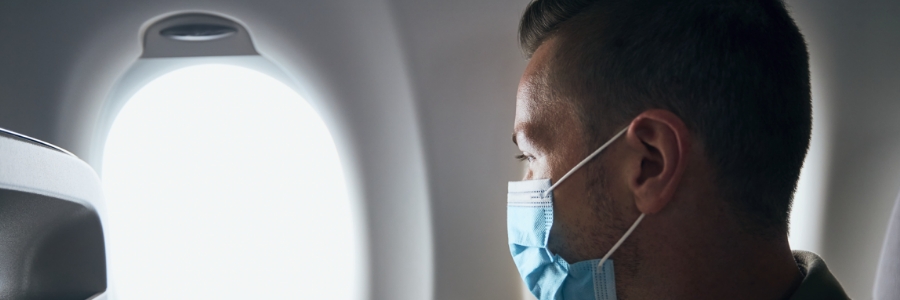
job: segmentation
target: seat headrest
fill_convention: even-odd
[[[104,292],[107,286],[105,248],[101,219],[98,210],[103,208],[102,189],[99,178],[90,166],[65,150],[42,141],[5,130],[0,130],[0,299],[87,299]]]
[[[45,142],[0,128],[0,177],[0,189],[13,190],[38,194],[70,201],[89,207],[102,205],[103,197],[100,179],[91,167],[66,150]]]

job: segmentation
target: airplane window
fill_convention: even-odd
[[[108,255],[114,299],[348,299],[357,294],[358,284],[352,276],[362,271],[356,250],[356,234],[341,166],[331,135],[320,117],[304,99],[288,86],[265,74],[241,67],[226,65],[201,65],[183,68],[164,75],[147,84],[129,100],[115,119],[105,146],[102,172],[108,207]]]

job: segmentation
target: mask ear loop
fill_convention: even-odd
[[[628,128],[626,127],[619,132],[604,144],[580,162],[569,171],[565,174],[554,184],[543,193],[542,197],[546,198],[548,194],[558,186],[569,177],[576,171],[586,164],[603,150],[609,146],[613,142],[627,131]]]
[[[619,132],[609,140],[588,156],[560,178],[558,181],[545,191],[542,195],[543,198],[546,198],[548,194],[579,169],[600,153],[622,135],[629,129],[626,127]],[[633,232],[646,215],[642,213],[627,231],[601,259],[598,264],[598,268],[602,269],[603,265],[609,258]]]
[[[598,269],[602,269],[603,265],[608,259],[621,245],[632,233],[638,225],[643,219],[646,216],[643,212],[626,232],[617,242],[601,259],[598,264]]]

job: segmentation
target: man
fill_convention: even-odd
[[[787,237],[789,209],[811,135],[811,105],[808,53],[802,36],[780,0],[537,0],[529,5],[520,24],[520,42],[530,60],[519,86],[513,137],[528,168],[523,182],[510,182],[508,205],[509,239],[513,258],[529,290],[540,299],[848,299],[819,256],[809,252],[790,250]]]

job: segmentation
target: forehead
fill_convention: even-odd
[[[574,115],[567,101],[563,101],[553,94],[548,87],[547,73],[555,43],[554,39],[550,39],[542,44],[534,53],[526,68],[524,73],[520,80],[516,105],[516,115],[514,127],[514,138],[519,140],[526,139],[535,144],[550,143],[561,132],[581,131],[575,123]]]

